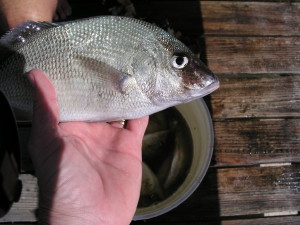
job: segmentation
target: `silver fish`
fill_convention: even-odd
[[[33,90],[25,74],[34,68],[44,71],[56,88],[60,110],[60,121],[110,121],[143,117],[172,106],[190,101],[208,94],[217,89],[219,85],[218,80],[202,62],[194,56],[186,46],[163,30],[146,22],[131,18],[112,16],[103,16],[59,24],[29,21],[20,25],[1,38],[0,43],[0,90],[5,94],[13,108],[18,112],[30,118],[32,114],[32,102]]]
[[[147,164],[143,162],[142,165],[142,180],[140,196],[139,203],[139,207],[148,206],[152,204],[154,202],[160,201],[165,198],[163,190],[159,181],[156,176],[151,169]]]
[[[160,131],[153,133],[149,133],[144,135],[142,145],[142,156],[143,160],[147,161],[148,160],[152,160],[161,155],[161,153],[160,148],[166,144],[171,132],[167,130],[162,130],[164,131]]]

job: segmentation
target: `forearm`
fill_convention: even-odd
[[[52,21],[53,16],[54,16],[57,4],[57,0],[0,0],[0,7],[2,19],[1,24],[3,30],[11,29],[17,25],[28,20],[39,21]]]

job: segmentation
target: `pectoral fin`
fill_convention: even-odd
[[[92,58],[84,56],[78,56],[75,60],[76,65],[74,66],[80,67],[80,69],[86,71],[84,72],[94,77],[92,78],[96,80],[97,80],[104,85],[111,86],[117,91],[122,93],[123,94],[128,94],[133,89],[135,81],[135,78],[131,75],[124,72],[120,71],[105,63],[99,60],[96,60]]]
[[[123,78],[121,78],[119,86],[120,90],[123,94],[127,94],[130,93],[130,92],[134,86],[135,79],[134,78],[134,77],[125,73],[122,73]]]

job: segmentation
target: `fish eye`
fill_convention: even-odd
[[[185,67],[188,63],[189,59],[188,61],[188,57],[184,56],[174,55],[171,60],[172,66],[177,69],[181,69]]]

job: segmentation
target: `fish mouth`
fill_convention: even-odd
[[[204,97],[204,95],[208,95],[215,91],[215,90],[219,88],[220,84],[219,86],[219,82],[217,79],[216,81],[212,83],[201,90],[204,92],[203,95]]]
[[[187,102],[195,99],[203,97],[210,94],[215,91],[215,90],[219,88],[220,84],[218,79],[213,82],[205,87],[199,90],[200,89],[194,88],[190,88],[187,90],[187,94],[191,96],[191,98],[187,100]]]

